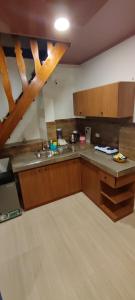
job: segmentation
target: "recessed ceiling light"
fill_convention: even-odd
[[[56,19],[55,23],[54,24],[55,29],[59,31],[64,31],[68,30],[68,29],[70,25],[69,21],[67,21],[69,20],[63,17],[60,18]]]

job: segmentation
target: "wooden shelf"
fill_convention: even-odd
[[[101,195],[102,195],[115,204],[118,204],[132,198],[133,197],[133,193],[132,191],[128,191],[120,192],[116,194],[115,195],[113,191],[112,194],[108,195],[106,192],[102,191],[101,190]]]
[[[115,222],[128,215],[133,212],[133,201],[130,201],[128,204],[122,207],[119,207],[117,210],[113,211],[104,203],[101,204],[100,207],[105,214],[109,216],[112,220],[113,221]]]

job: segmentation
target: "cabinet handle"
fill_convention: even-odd
[[[101,115],[103,115],[103,112],[101,112]]]
[[[107,178],[107,176],[104,176],[105,181]]]
[[[82,113],[83,112],[79,112],[80,116]]]

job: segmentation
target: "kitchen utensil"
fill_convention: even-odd
[[[75,143],[75,137],[73,133],[72,132],[70,139],[70,143]]]
[[[77,142],[79,141],[79,134],[77,130],[74,130],[73,133],[74,137],[74,141]]]

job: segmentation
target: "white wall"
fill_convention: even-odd
[[[78,72],[80,71],[80,67],[78,66],[66,65],[58,65],[56,69],[51,77],[48,81],[44,88],[43,96],[44,98],[46,115],[45,113],[46,121],[52,121],[56,119],[61,119],[70,118],[74,117],[73,110],[73,93],[76,89],[77,80]]]
[[[78,81],[77,86],[78,90],[94,87],[109,83],[120,81],[135,81],[135,36],[131,37],[133,38],[130,38],[116,46],[110,49],[90,60],[81,65],[81,72],[80,72]]]

